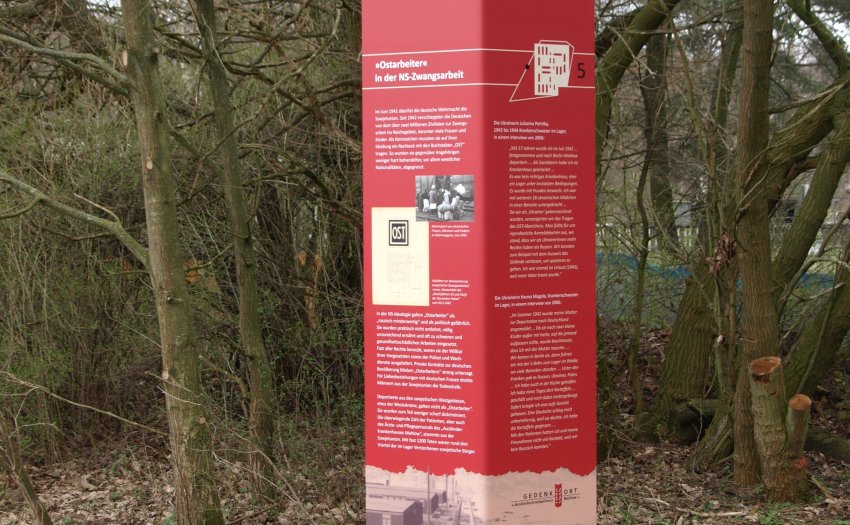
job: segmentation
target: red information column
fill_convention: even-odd
[[[592,0],[428,0],[363,0],[363,68],[367,525],[517,524],[583,525],[596,522],[595,321],[594,26]]]

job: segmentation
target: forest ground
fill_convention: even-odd
[[[730,460],[713,472],[696,473],[688,466],[691,447],[679,444],[638,442],[628,436],[634,417],[632,399],[621,398],[621,447],[616,455],[599,464],[598,523],[606,525],[657,524],[681,525],[696,524],[718,525],[754,523],[760,525],[850,525],[850,467],[817,454],[807,454],[809,475],[813,478],[810,500],[798,505],[769,504],[760,488],[742,489],[734,485]],[[362,429],[357,420],[341,425],[328,418],[294,423],[281,434],[281,450],[285,450],[281,506],[269,507],[252,499],[245,465],[226,451],[237,443],[220,443],[219,472],[223,502],[231,524],[347,525],[364,523]],[[77,448],[58,464],[29,465],[32,476],[57,525],[139,524],[166,525],[174,524],[172,512],[173,491],[167,457],[162,452],[168,444],[160,437],[133,432]],[[847,410],[849,363],[840,366],[819,391],[812,424],[850,438],[850,419]],[[645,334],[642,352],[642,381],[647,399],[654,394],[666,332],[650,331]],[[30,516],[19,493],[0,479],[0,525],[30,524]],[[625,332],[613,331],[606,338],[606,350],[614,374],[615,392],[628,392],[627,375],[621,371],[626,349]]]

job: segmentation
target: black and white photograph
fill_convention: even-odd
[[[474,177],[470,175],[459,175],[437,176],[415,176],[415,198],[417,213],[417,221],[458,222],[474,222]]]
[[[466,501],[455,476],[437,476],[411,469],[403,473],[391,473],[372,468],[366,468],[371,475],[367,476],[366,491],[366,525],[453,525],[457,524],[474,525],[483,523],[474,515],[474,505],[467,496]]]

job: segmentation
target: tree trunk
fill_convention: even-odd
[[[711,109],[715,125],[708,131],[706,151],[708,156],[707,165],[710,179],[709,208],[710,217],[707,223],[709,237],[715,245],[715,254],[709,253],[709,258],[713,257],[714,286],[718,327],[718,334],[713,344],[715,386],[722,403],[730,405],[733,395],[736,376],[735,359],[738,343],[738,264],[735,258],[734,217],[734,183],[730,178],[734,156],[727,145],[729,112],[741,53],[743,30],[740,0],[726,5],[729,13],[728,29],[722,43],[720,61]],[[730,418],[730,412],[726,411],[725,416]]]
[[[0,466],[17,484],[29,506],[37,525],[52,525],[52,521],[45,507],[41,501],[28,475],[21,458],[19,442],[17,437],[7,423],[5,414],[0,413]]]
[[[747,371],[744,365],[757,358],[774,354],[778,351],[779,333],[778,319],[772,292],[768,196],[763,179],[767,172],[764,152],[768,144],[769,124],[768,108],[772,44],[773,0],[743,0],[744,20],[741,77],[741,89],[739,99],[740,122],[734,171],[737,175],[739,216],[737,227],[738,233],[739,265],[743,288],[742,338],[740,368],[736,389],[734,417],[735,479],[740,485],[752,485],[758,481],[760,472],[753,431],[753,420]]]
[[[824,121],[820,126],[814,126],[813,115],[807,128],[825,134],[830,124],[834,125],[832,140],[828,141],[820,157],[813,182],[811,197],[807,196],[798,218],[801,222],[795,235],[787,234],[774,266],[777,282],[776,294],[786,293],[792,284],[789,278],[792,268],[799,274],[797,261],[808,255],[805,251],[811,244],[817,228],[823,220],[821,211],[835,177],[840,176],[850,159],[850,94],[846,89],[830,89],[833,95],[811,111],[812,114],[830,111],[830,118],[819,117]],[[835,278],[835,287],[828,302],[821,309],[814,320],[804,326],[802,334],[787,358],[785,371],[790,393],[799,392],[811,394],[835,362],[836,351],[850,328],[850,274],[844,266],[838,266]],[[844,86],[847,82],[850,57],[839,40],[801,0],[788,2],[793,11],[812,29],[838,67],[841,74],[832,87]],[[843,262],[850,261],[850,243],[844,249]],[[828,191],[820,191],[824,185]]]
[[[247,208],[241,172],[237,135],[230,95],[230,87],[225,67],[221,60],[216,25],[214,0],[192,0],[191,4],[201,33],[215,115],[216,137],[219,144],[222,169],[222,181],[233,239],[239,302],[239,324],[242,347],[248,363],[250,391],[249,429],[253,445],[257,448],[250,454],[250,464],[254,479],[255,492],[264,497],[273,498],[275,489],[272,481],[274,473],[272,468],[276,406],[271,366],[262,335],[256,259],[251,230],[251,216]]]
[[[712,307],[708,300],[712,276],[704,265],[698,264],[686,287],[665,353],[661,384],[657,397],[655,415],[669,433],[677,431],[666,414],[685,399],[702,396],[701,391],[685,396],[681,392],[696,391],[698,378],[692,378],[687,374],[692,361],[697,365],[697,371],[710,352],[714,335],[711,330]],[[763,182],[772,198],[778,198],[793,180],[796,163],[806,159],[812,149],[828,135],[833,128],[831,117],[833,103],[847,80],[843,77],[837,80],[816,99],[801,106],[787,124],[771,138],[766,154],[769,164]],[[694,464],[699,467],[716,464],[724,459],[732,446],[730,427],[725,417],[713,420],[705,436],[706,444],[700,444],[695,452]],[[734,216],[734,201],[717,204],[728,207],[724,214]],[[727,345],[734,340],[731,333]]]
[[[718,186],[725,187],[728,180],[727,176],[731,166],[731,158],[729,150],[724,139],[727,134],[730,104],[732,97],[736,74],[740,60],[742,41],[742,21],[739,13],[740,7],[740,2],[736,1],[727,8],[733,12],[730,16],[729,27],[721,46],[720,64],[718,70],[717,82],[713,90],[715,95],[712,99],[712,112],[714,123],[709,139],[709,168]],[[724,194],[721,189],[716,195]]]
[[[850,273],[844,265],[837,265],[834,283],[836,287],[813,321],[804,326],[800,337],[786,359],[785,375],[789,394],[800,393],[811,395],[834,364],[837,351],[850,328]],[[818,200],[826,201],[826,207],[831,203],[831,195],[826,198],[813,182],[819,180],[829,188],[843,173],[850,159],[850,91],[842,90],[843,98],[834,107],[833,121],[835,125],[833,134],[820,157],[811,189],[812,200],[816,191]],[[792,240],[806,246],[811,246],[812,236],[810,230],[804,238],[802,233]],[[812,204],[806,211],[801,210],[799,220],[816,212],[816,206]],[[850,243],[847,243],[842,259],[845,263],[850,261]],[[809,228],[814,228],[814,223],[824,220],[819,214],[807,222]],[[778,281],[783,288],[789,286],[789,281]],[[779,252],[790,252],[799,248],[790,247]],[[780,268],[775,264],[775,272],[780,276],[788,273],[780,274]],[[807,197],[804,208],[811,198]],[[825,202],[818,202],[821,208]]]
[[[786,430],[788,437],[788,446],[791,459],[797,461],[802,458],[803,452],[807,437],[811,411],[812,399],[803,394],[796,394],[788,401],[788,410],[786,418]]]
[[[686,283],[684,292],[665,352],[665,359],[662,365],[662,376],[653,411],[664,435],[678,435],[679,429],[670,415],[677,405],[684,400],[704,396],[705,384],[711,362],[711,351],[717,336],[716,324],[712,320],[712,311],[708,301],[713,297],[713,279],[719,284],[721,292],[728,298],[734,293],[722,289],[729,281],[734,283],[735,269],[731,268],[721,269],[721,276],[712,275],[702,260],[697,260],[692,277]],[[729,231],[725,210],[729,206],[727,176],[729,169],[729,153],[722,138],[728,121],[729,106],[740,54],[741,34],[737,18],[730,21],[731,27],[722,44],[720,63],[712,106],[712,113],[715,124],[708,148],[712,186],[711,195],[712,201],[708,213],[714,217],[706,223],[719,225],[719,230],[709,234],[710,239],[720,239],[723,231]],[[733,323],[727,323],[725,330],[725,343],[730,348],[734,348],[736,336]],[[738,312],[732,303],[729,308],[734,316]]]
[[[741,325],[742,329],[741,362],[748,362],[755,358],[773,354],[778,351],[779,337],[778,318],[773,300],[770,270],[769,222],[767,202],[764,197],[759,197],[757,202],[752,202],[739,223],[740,272],[743,285],[744,305]],[[735,392],[734,433],[735,461],[735,480],[742,485],[753,485],[759,481],[759,466],[754,440],[749,385],[746,366],[741,365]]]
[[[661,370],[660,385],[653,410],[662,430],[662,435],[675,437],[678,433],[678,426],[672,416],[675,409],[680,403],[689,399],[704,397],[705,382],[711,363],[711,347],[715,332],[712,313],[708,305],[707,298],[709,293],[710,277],[707,266],[698,262],[693,274],[687,281],[684,294],[679,306],[665,351],[665,357]]]
[[[639,243],[638,247],[632,339],[627,361],[636,415],[643,412],[643,397],[637,362],[641,343],[646,271],[650,240],[649,218],[645,204],[645,188],[649,182],[654,221],[663,246],[669,246],[677,241],[671,186],[669,178],[669,161],[667,149],[666,88],[665,72],[666,54],[666,34],[652,36],[647,45],[647,58],[646,75],[641,86],[645,108],[645,127],[646,153],[637,188],[636,201],[640,219]]]
[[[224,523],[216,482],[211,436],[202,392],[198,360],[198,346],[193,326],[179,243],[175,191],[172,173],[172,160],[167,127],[163,117],[165,108],[158,68],[159,47],[155,47],[153,29],[154,12],[148,0],[122,0],[122,12],[126,32],[127,50],[122,57],[130,80],[139,136],[151,279],[159,322],[163,368],[162,377],[169,423],[171,452],[175,470],[176,516],[179,525],[220,525]]]
[[[649,186],[652,205],[652,213],[659,238],[659,246],[669,247],[678,243],[676,223],[676,212],[673,189],[670,178],[671,173],[667,131],[668,125],[666,64],[667,60],[667,35],[659,34],[652,37],[646,45],[646,59],[645,76],[642,81],[641,87],[646,115],[645,137],[647,145],[647,161],[649,165]]]

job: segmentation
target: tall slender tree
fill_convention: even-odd
[[[271,366],[262,335],[257,270],[257,259],[253,244],[252,218],[247,206],[241,172],[238,139],[226,68],[221,58],[220,43],[217,31],[214,0],[192,0],[190,3],[201,35],[215,118],[215,129],[222,169],[222,186],[227,204],[236,268],[239,308],[239,330],[242,348],[248,363],[250,390],[249,428],[253,444],[257,449],[251,453],[251,467],[255,480],[255,491],[271,499],[274,489],[272,480],[273,438],[276,410]]]
[[[153,24],[155,13],[149,0],[122,0],[122,12],[126,35],[127,49],[122,58],[131,86],[131,93],[136,116],[141,158],[141,171],[149,249],[149,266],[159,324],[163,369],[162,374],[169,424],[171,453],[175,472],[176,513],[178,525],[221,525],[225,523],[217,490],[212,442],[200,377],[197,339],[194,331],[178,236],[176,197],[172,171],[172,155],[164,113],[165,107],[158,64],[160,51],[154,40]]]

